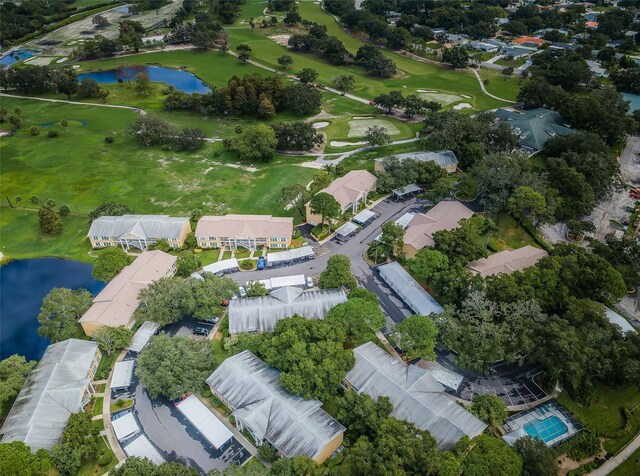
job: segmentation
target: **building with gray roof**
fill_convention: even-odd
[[[520,147],[526,151],[533,152],[542,149],[547,140],[558,135],[563,136],[569,135],[576,132],[563,122],[561,115],[557,112],[542,108],[538,108],[527,110],[522,110],[506,107],[497,109],[495,113],[497,120],[495,124],[496,127],[502,123],[508,124],[517,138],[517,142]]]
[[[292,286],[285,286],[271,292],[271,294],[266,296],[235,299],[230,301],[228,310],[229,316],[229,331],[230,335],[247,332],[252,333],[272,332],[278,321],[291,317],[296,314],[309,319],[323,319],[332,307],[347,301],[346,293],[341,289],[305,290]]]
[[[211,375],[206,381],[213,393],[232,410],[238,428],[248,430],[257,443],[261,444],[266,441],[278,450],[283,457],[308,456],[320,464],[334,453],[341,445],[345,428],[322,409],[322,402],[315,400],[309,400],[291,394],[279,384],[280,371],[269,366],[249,351],[244,351],[225,360]]]
[[[101,248],[115,246],[121,246],[124,250],[136,249],[144,251],[160,240],[166,241],[171,248],[179,248],[183,246],[187,235],[191,232],[189,217],[171,217],[167,215],[124,215],[122,216],[101,216],[93,221],[87,235],[93,248]]]
[[[449,173],[455,173],[457,169],[458,160],[454,152],[450,150],[441,150],[437,151],[432,151],[412,152],[400,154],[393,156],[401,162],[408,159],[420,162],[433,162],[438,165]],[[374,169],[377,173],[384,171],[384,160],[391,157],[387,157],[383,158],[379,158],[374,160]]]
[[[98,366],[101,355],[95,342],[75,339],[70,339],[48,346],[36,369],[28,376],[0,431],[3,435],[2,442],[22,441],[34,451],[41,448],[49,449],[60,440],[71,414],[80,412],[89,401],[94,390],[91,381]]]
[[[445,311],[440,304],[397,262],[391,262],[377,268],[381,277],[387,284],[402,300],[413,312],[420,315],[439,314]]]
[[[428,370],[412,365],[407,365],[403,362],[394,358],[371,341],[354,349],[356,364],[347,374],[345,379],[354,391],[370,395],[374,399],[384,396],[389,398],[394,407],[392,416],[413,423],[420,429],[428,431],[437,440],[439,450],[448,450],[464,436],[474,437],[482,433],[487,425],[470,413],[444,393],[444,388]]]

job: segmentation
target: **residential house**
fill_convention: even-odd
[[[505,250],[491,255],[486,258],[482,258],[468,263],[466,267],[471,271],[483,277],[486,277],[499,274],[511,274],[516,271],[520,271],[526,268],[534,265],[541,259],[548,255],[547,251],[528,245],[515,250]]]
[[[519,45],[534,48],[538,47],[546,42],[545,40],[531,36],[523,36],[512,40],[512,42]]]
[[[233,250],[240,248],[255,250],[262,247],[287,249],[292,245],[293,225],[293,217],[274,217],[270,215],[237,215],[231,214],[222,216],[203,216],[198,222],[195,233],[198,246],[205,248],[219,248],[226,246]]]
[[[454,152],[450,150],[438,150],[440,151],[418,152],[413,152],[394,155],[400,162],[409,159],[419,162],[433,162],[438,165],[449,173],[455,173],[457,169],[458,160]],[[374,160],[374,168],[375,172],[379,173],[384,171],[384,160],[387,158],[379,158]]]
[[[101,216],[92,222],[87,235],[91,243],[92,248],[102,248],[114,246],[120,246],[127,251],[131,249],[146,250],[160,240],[166,241],[171,248],[181,248],[184,244],[186,236],[192,231],[188,217],[172,217],[165,215],[124,215],[122,216]]]
[[[39,449],[49,449],[60,441],[71,414],[81,412],[95,391],[91,383],[95,375],[101,356],[97,343],[76,339],[70,339],[49,345],[37,366],[28,376],[10,411],[0,431],[3,435],[2,442],[22,441],[34,452]]]
[[[561,115],[557,112],[542,108],[538,108],[527,110],[521,110],[509,107],[500,108],[495,111],[496,120],[494,127],[502,123],[508,124],[517,136],[517,144],[524,150],[531,153],[542,149],[548,139],[557,135],[566,136],[576,132],[568,125],[563,122]]]
[[[232,336],[239,333],[253,333],[272,332],[279,321],[297,315],[310,319],[324,319],[331,308],[347,301],[347,297],[343,289],[336,289],[304,290],[294,286],[284,286],[273,291],[267,296],[234,299],[230,301],[228,310],[229,320],[229,334]]]
[[[175,274],[177,257],[158,250],[144,252],[114,278],[106,286],[93,300],[93,304],[85,314],[78,320],[86,335],[91,336],[95,330],[101,327],[125,327],[132,328],[135,322],[134,314],[139,306],[138,296],[141,290],[146,289],[151,283],[165,277],[170,277]]]
[[[307,456],[320,464],[333,454],[342,444],[345,428],[322,409],[322,402],[292,395],[282,387],[279,381],[280,371],[267,365],[252,353],[246,350],[226,359],[209,377],[206,381],[215,395],[231,410],[239,429],[248,431],[259,446],[265,442],[271,445],[284,457]]]
[[[464,435],[473,438],[482,433],[487,425],[466,410],[454,400],[446,395],[443,387],[434,377],[430,371],[413,365],[407,365],[399,359],[395,359],[371,341],[354,349],[356,364],[345,376],[347,387],[359,393],[369,394],[374,400],[380,397],[388,397],[393,405],[392,417],[411,422],[418,428],[429,432],[437,442],[439,451],[450,450]]]
[[[328,186],[317,193],[327,193],[333,196],[340,205],[342,214],[348,211],[356,212],[361,208],[366,208],[368,194],[374,191],[377,180],[376,176],[365,170],[354,170],[335,180]],[[311,212],[311,202],[306,203],[306,219],[307,223],[314,225],[321,223],[322,217]]]
[[[434,245],[433,236],[437,231],[454,229],[458,227],[460,220],[473,216],[474,212],[458,201],[441,201],[426,213],[417,213],[410,222],[406,230],[404,240],[404,251],[408,258],[414,257],[419,250],[425,247],[430,247]]]

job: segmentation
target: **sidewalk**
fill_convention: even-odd
[[[604,476],[609,474],[627,459],[632,456],[633,453],[640,448],[640,432],[626,447],[615,456],[608,460],[601,466],[589,474],[591,476]]]
[[[111,424],[111,415],[110,406],[111,396],[110,385],[113,374],[113,369],[111,369],[109,377],[106,382],[103,400],[103,411],[102,415],[104,426],[104,430],[109,446],[114,453],[118,461],[122,461],[127,458],[119,443]],[[123,349],[116,360],[116,363],[122,361],[127,353],[127,349]]]

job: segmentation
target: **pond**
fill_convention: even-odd
[[[181,70],[153,66],[145,68],[152,82],[161,82],[170,85],[183,92],[205,94],[210,92],[210,88],[196,76],[189,72]],[[116,70],[108,70],[106,71],[98,71],[82,74],[78,76],[78,80],[89,78],[93,79],[100,83],[117,83]]]
[[[32,57],[39,52],[35,51],[29,50],[20,50],[13,51],[4,55],[0,59],[0,65],[4,66],[8,66],[18,61],[26,59]]]
[[[55,287],[65,287],[74,289],[85,288],[95,295],[106,285],[91,276],[91,264],[52,258],[13,261],[0,268],[0,360],[16,353],[23,355],[29,360],[39,360],[50,342],[38,334],[38,323],[37,318],[43,298]]]

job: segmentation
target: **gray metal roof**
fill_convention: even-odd
[[[417,193],[421,191],[423,189],[420,187],[414,183],[415,184],[411,184],[401,187],[392,190],[392,193],[397,196],[402,196],[413,193]]]
[[[292,249],[287,251],[277,252],[272,252],[268,253],[267,258],[268,263],[274,264],[280,262],[291,261],[295,259],[310,258],[308,257],[314,256],[315,252],[311,246],[303,246],[301,247]]]
[[[166,461],[162,455],[149,440],[146,435],[142,434],[128,444],[123,448],[127,455],[142,458],[146,458],[158,466]]]
[[[124,215],[122,216],[103,216],[95,219],[92,223],[87,236],[92,237],[100,237],[140,239],[161,239],[168,238],[175,239],[180,237],[184,224],[189,221],[188,217],[171,217],[167,215]]]
[[[111,379],[110,385],[110,389],[119,389],[128,388],[131,384],[133,377],[133,372],[135,364],[135,360],[126,360],[124,361],[116,362]]]
[[[156,333],[160,326],[156,323],[151,321],[145,321],[137,330],[133,336],[132,340],[128,348],[131,351],[136,352],[140,352],[147,344],[152,336]]]
[[[397,360],[371,341],[354,349],[356,361],[354,368],[347,373],[346,379],[358,393],[366,393],[375,399],[381,396],[387,396],[394,406],[393,417],[414,423],[418,428],[428,431],[437,440],[440,451],[449,449],[465,435],[472,438],[482,433],[487,425],[467,411],[444,393],[444,387],[438,383],[429,371]]]
[[[284,286],[272,292],[268,296],[234,299],[229,302],[229,333],[234,334],[248,332],[272,332],[278,321],[292,316],[296,314],[309,319],[323,319],[330,309],[339,304],[347,301],[347,297],[343,289],[312,290],[304,291],[298,287]]]
[[[364,209],[353,217],[352,221],[361,225],[365,225],[367,222],[371,220],[377,216],[375,212],[370,211],[372,210]]]
[[[397,262],[393,262],[380,266],[378,269],[381,277],[415,313],[422,315],[439,314],[445,311],[436,300]]]
[[[28,376],[0,431],[4,435],[1,442],[22,441],[34,450],[42,448],[49,449],[60,440],[70,415],[81,411],[83,407],[82,397],[90,384],[89,371],[94,358],[99,348],[95,342],[75,339],[69,339],[64,341],[48,346],[36,369]]]
[[[443,168],[458,164],[457,158],[454,152],[450,150],[442,150],[438,151],[428,151],[404,153],[395,155],[396,158],[401,162],[408,159],[420,162],[434,162]],[[374,159],[379,162],[382,162],[385,158]]]
[[[229,259],[218,261],[203,267],[203,271],[215,274],[218,273],[227,271],[239,268],[238,262],[236,258]]]
[[[212,444],[217,449],[221,448],[223,445],[233,438],[233,433],[199,400],[197,396],[192,394],[177,404],[178,410],[190,421],[200,434]]]
[[[350,222],[346,222],[338,228],[335,233],[338,235],[343,236],[347,236],[354,232],[358,229],[358,225],[354,223]]]
[[[568,127],[563,123],[561,115],[557,112],[542,108],[537,108],[529,110],[518,110],[511,108],[500,108],[495,111],[496,118],[498,119],[497,126],[501,123],[505,123],[509,125],[514,133],[518,136],[518,144],[534,150],[541,150],[548,139],[557,135],[564,136],[575,133],[575,130]]]
[[[321,408],[322,402],[315,400],[309,400],[290,394],[279,383],[280,371],[270,367],[249,351],[245,351],[225,360],[207,380],[207,383],[232,406],[234,416],[248,426],[258,438],[267,440],[286,457],[301,456],[316,457],[328,443],[344,432],[345,428]]]
[[[123,415],[116,419],[111,421],[111,424],[114,431],[118,440],[121,441],[125,440],[139,433],[140,433],[140,428],[135,418],[133,413],[127,413]]]

